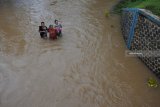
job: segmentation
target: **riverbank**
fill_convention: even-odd
[[[160,16],[160,0],[121,0],[123,1],[119,1],[121,2],[115,6],[114,11],[116,13],[121,13],[122,9],[125,8],[140,8],[149,10],[155,14],[156,15]]]

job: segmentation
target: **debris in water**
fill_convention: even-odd
[[[157,80],[150,77],[148,80],[148,86],[150,87],[157,88],[158,86],[158,82],[156,81]]]
[[[58,1],[54,1],[49,5],[55,5],[57,2]]]
[[[109,17],[109,11],[107,10],[105,10],[105,16],[108,17]]]
[[[114,28],[114,25],[111,25],[111,28]]]

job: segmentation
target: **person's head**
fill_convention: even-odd
[[[41,26],[45,26],[45,23],[43,22],[41,22]]]
[[[55,20],[55,24],[58,24],[58,20]]]
[[[53,28],[53,25],[49,25],[49,28]]]

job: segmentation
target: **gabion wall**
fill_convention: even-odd
[[[133,37],[131,41],[131,45],[129,49],[134,52],[143,53],[138,55],[137,55],[148,67],[151,71],[153,71],[160,79],[160,22],[159,18],[158,18],[152,14],[144,10],[139,10],[138,13],[138,18],[134,20],[136,20],[134,31],[134,33]],[[126,10],[122,17],[122,32],[124,36],[125,39],[127,34],[124,28],[128,27],[128,22],[130,22],[132,22],[132,18],[131,17],[127,23],[127,21],[123,21],[128,19],[129,16],[127,15],[128,13],[132,14],[133,14],[133,11],[127,11],[128,12],[126,15]],[[128,33],[127,37],[128,39],[130,35]],[[132,29],[129,29],[129,33],[131,30]],[[127,39],[124,41],[128,41]]]
[[[121,14],[123,14],[122,17],[122,27],[123,25],[122,30],[124,39],[127,44],[128,37],[130,30],[131,29],[129,29],[132,23],[133,18],[133,14],[130,12],[125,11]]]

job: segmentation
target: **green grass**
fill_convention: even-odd
[[[160,16],[160,0],[124,0],[118,4],[114,9],[114,12],[119,13],[121,13],[122,9],[125,8],[138,8],[147,9],[154,13],[155,14],[159,16]]]

